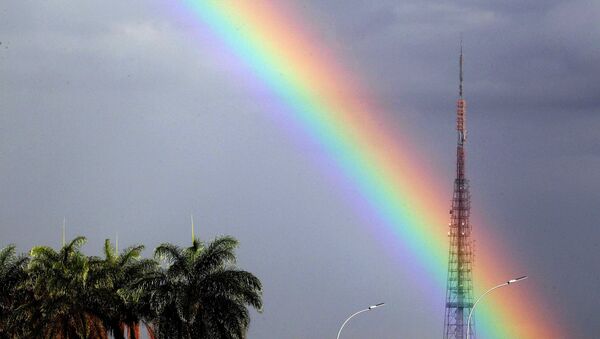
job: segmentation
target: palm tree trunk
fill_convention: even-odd
[[[149,339],[156,339],[156,337],[154,329],[152,325],[147,323],[145,324],[148,335]]]
[[[128,327],[128,335],[129,339],[138,339],[141,337],[140,334],[140,324],[138,323],[131,323],[133,324],[128,324],[127,329]]]
[[[115,338],[116,339],[125,339],[125,324],[123,323],[118,323],[118,325],[111,327],[114,329],[114,333],[113,334]]]

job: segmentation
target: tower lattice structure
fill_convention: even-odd
[[[466,127],[465,123],[466,103],[463,97],[463,55],[461,42],[459,62],[460,75],[459,90],[459,97],[457,101],[457,129],[458,133],[457,148],[456,177],[454,181],[454,188],[450,213],[451,215],[448,234],[449,242],[449,249],[444,329],[444,339],[462,339],[466,337],[467,330],[471,330],[470,337],[474,339],[473,320],[471,324],[471,329],[467,329],[467,318],[473,306],[473,289],[472,272],[474,255],[473,241],[471,237],[471,226],[469,221],[470,209],[470,200],[469,183],[465,171],[465,161]]]

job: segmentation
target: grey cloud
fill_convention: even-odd
[[[68,235],[83,234],[90,238],[89,253],[97,252],[103,240],[118,233],[123,244],[146,243],[150,249],[163,240],[184,244],[189,238],[189,213],[195,213],[199,235],[207,240],[218,234],[231,234],[241,239],[240,264],[258,275],[265,283],[265,312],[253,315],[250,338],[324,338],[334,335],[346,315],[370,302],[387,301],[389,307],[354,321],[345,338],[438,338],[443,324],[443,289],[419,290],[421,274],[396,254],[401,248],[376,220],[360,212],[354,202],[358,192],[335,175],[318,147],[287,122],[268,89],[256,85],[245,69],[184,14],[185,9],[161,1],[11,1],[0,2],[0,205],[0,228],[4,243],[15,242],[22,251],[35,244],[59,245],[61,219],[66,215]],[[599,82],[599,4],[583,1],[349,1],[296,2],[299,12],[349,69],[360,77],[398,133],[408,133],[427,163],[448,183],[438,191],[450,200],[454,153],[454,108],[457,91],[458,38],[463,32],[469,137],[468,169],[472,184],[474,213],[480,215],[534,278],[530,280],[561,316],[568,329],[591,339],[600,329],[588,314],[599,312],[600,296],[589,292],[600,283],[596,267],[600,195]],[[555,278],[557,270],[564,276],[575,277],[567,289],[540,282]]]

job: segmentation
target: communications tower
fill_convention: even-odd
[[[463,54],[461,41],[459,64],[459,97],[457,101],[457,129],[458,133],[457,146],[456,178],[454,182],[454,189],[450,213],[451,217],[448,231],[449,249],[444,329],[444,339],[464,339],[467,334],[467,319],[473,304],[473,285],[472,280],[473,254],[473,242],[471,238],[471,226],[469,222],[470,206],[470,200],[469,183],[465,171],[465,159],[466,129],[465,125],[466,103],[463,97]],[[473,322],[471,322],[470,337],[474,338]]]

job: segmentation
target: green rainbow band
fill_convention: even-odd
[[[363,201],[383,222],[398,244],[403,246],[416,258],[429,279],[443,290],[445,286],[447,259],[447,238],[443,226],[447,224],[448,199],[439,200],[437,185],[424,166],[418,164],[418,156],[408,150],[415,146],[394,134],[377,114],[376,104],[366,97],[359,81],[342,67],[340,62],[326,51],[297,20],[290,9],[267,1],[187,0],[186,4],[205,25],[212,30],[239,59],[288,107],[287,117],[303,130],[306,135],[317,142],[338,167],[339,172],[361,192]],[[529,297],[525,306],[519,298],[506,297],[502,301],[480,305],[477,312],[478,333],[487,338],[548,338],[561,332],[541,315],[538,301]],[[482,283],[482,290],[505,272],[507,264],[484,253],[482,269],[476,268],[476,284]]]

